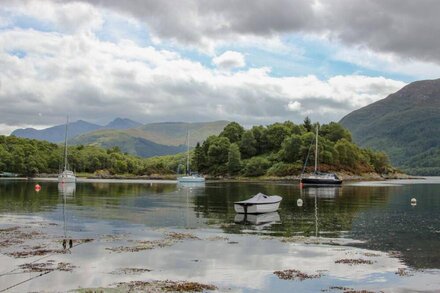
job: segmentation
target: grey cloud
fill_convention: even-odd
[[[147,24],[155,35],[160,37],[198,46],[203,45],[210,41],[214,42],[225,40],[230,41],[239,36],[254,36],[265,37],[295,32],[323,34],[349,45],[363,46],[379,52],[393,53],[403,57],[440,63],[440,37],[440,19],[438,15],[440,8],[440,1],[434,0],[372,0],[368,1],[362,0],[279,0],[267,1],[263,0],[247,1],[223,0],[183,0],[177,1],[165,0],[161,1],[149,0],[145,1],[137,0],[128,1],[110,0],[102,1],[82,0],[92,4],[114,9],[118,11],[131,14]]]

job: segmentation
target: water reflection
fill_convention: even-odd
[[[342,195],[342,188],[340,187],[304,187],[303,186],[302,191],[306,196],[322,198],[329,198],[327,199],[338,197],[336,196]]]
[[[269,227],[274,224],[279,224],[280,222],[280,215],[276,212],[270,212],[272,213],[256,214],[236,214],[235,219],[234,217],[234,222],[238,224],[249,225],[255,225],[260,227],[258,228]]]
[[[58,183],[58,194],[64,197],[74,197],[76,189],[76,183]]]
[[[0,180],[0,215],[14,214],[38,215],[51,220],[61,220],[63,207],[59,194],[66,200],[66,237],[71,230],[77,231],[90,230],[93,224],[104,222],[116,227],[127,227],[131,225],[141,225],[147,227],[198,228],[218,228],[227,233],[245,234],[250,231],[278,236],[310,236],[351,238],[365,241],[361,246],[380,251],[398,251],[407,264],[417,268],[440,268],[440,212],[440,184],[431,183],[421,184],[358,186],[328,187],[299,189],[296,184],[284,183],[227,183],[217,182],[194,186],[155,183],[149,184],[123,183],[77,183],[73,189],[67,186],[62,188],[54,182],[39,183],[43,187],[39,193],[35,192],[33,182]],[[233,203],[259,192],[270,194],[278,194],[283,197],[278,214],[279,220],[268,221],[269,225],[260,224],[267,220],[255,219],[236,219]],[[412,196],[417,198],[417,206],[410,206]],[[302,205],[298,205],[298,199],[302,199]]]

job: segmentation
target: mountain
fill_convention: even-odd
[[[202,143],[209,135],[218,135],[229,122],[227,121],[216,121],[212,122],[191,123],[175,122],[151,123],[136,129],[127,130],[127,133],[131,135],[144,138],[161,144],[174,145],[186,144],[187,130],[190,134],[190,145],[195,146],[198,142]]]
[[[203,142],[209,135],[218,135],[228,123],[227,121],[214,121],[216,122],[193,123],[173,122],[155,123],[149,124],[136,128],[132,128],[123,130],[103,129],[83,134],[69,140],[69,144],[84,145],[95,145],[107,148],[117,146],[124,152],[143,157],[149,157],[158,155],[175,154],[186,150],[186,141],[187,129],[190,133],[190,145],[195,146],[197,142]]]
[[[185,151],[187,147],[184,145],[176,146],[162,145],[146,139],[138,137],[134,137],[121,130],[99,130],[97,131],[79,136],[69,141],[69,144],[77,144],[99,146],[105,148],[119,147],[122,152],[136,155],[142,157],[148,157],[165,155],[181,153]]]
[[[36,139],[41,140],[45,140],[56,143],[63,142],[65,138],[65,124],[63,124],[40,130],[34,129],[35,128],[18,129],[12,132],[11,135],[24,138]],[[74,137],[78,135],[96,130],[102,128],[102,126],[81,120],[77,121],[69,124],[68,133],[69,137]]]
[[[352,112],[343,118],[340,123],[351,131],[355,142],[362,146],[384,151],[389,155],[392,164],[411,174],[424,175],[440,175],[440,79],[413,82],[395,93],[390,95],[384,99]]]
[[[144,125],[140,123],[129,119],[123,118],[116,118],[105,126],[105,128],[110,129],[127,129],[134,128]]]

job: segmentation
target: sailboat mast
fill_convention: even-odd
[[[67,116],[66,126],[65,131],[65,136],[64,153],[64,171],[67,170],[67,142],[68,132],[69,116]]]
[[[188,176],[190,171],[190,169],[189,171],[190,165],[190,156],[189,141],[189,129],[187,132],[187,163],[186,172]]]
[[[317,173],[318,157],[318,129],[319,129],[317,125],[316,127],[316,131],[315,148],[315,173]]]

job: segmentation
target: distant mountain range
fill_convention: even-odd
[[[190,131],[190,145],[195,146],[197,142],[203,142],[209,135],[218,135],[228,123],[228,121],[221,121],[198,123],[168,122],[147,124],[145,125],[129,119],[117,118],[103,127],[99,125],[80,120],[69,124],[69,145],[94,145],[106,148],[118,147],[124,152],[143,157],[147,157],[180,153],[186,150],[186,139],[187,131]],[[65,129],[65,125],[59,125],[42,130],[38,130],[30,128],[26,129],[17,129],[11,134],[19,137],[36,139],[59,143],[64,141]]]
[[[82,134],[94,131],[100,129],[126,129],[131,128],[138,127],[142,125],[141,123],[130,120],[130,119],[117,118],[104,126],[99,125],[80,120],[75,122],[69,123],[68,132],[69,138],[72,138]],[[64,142],[65,136],[65,124],[59,125],[40,130],[34,129],[35,128],[17,129],[10,134],[19,137],[42,140],[44,140],[55,143]]]
[[[411,174],[424,175],[440,175],[440,79],[413,82],[395,93],[390,95],[384,99],[352,112],[343,118],[340,123],[351,131],[355,142],[362,146],[384,151],[389,155],[392,164]]]

